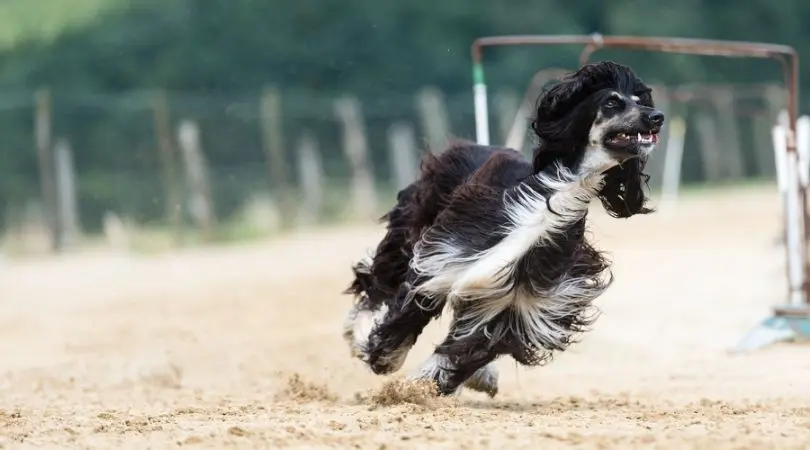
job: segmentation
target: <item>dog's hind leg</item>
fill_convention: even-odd
[[[439,395],[449,395],[454,393],[462,386],[487,394],[492,398],[498,393],[498,372],[493,362],[500,353],[490,347],[490,339],[486,334],[483,327],[462,335],[458,331],[463,328],[464,323],[456,319],[451,326],[447,337],[441,344],[437,346],[433,354],[424,362],[419,371],[413,378],[424,379],[429,379],[436,383]]]
[[[489,363],[477,370],[464,382],[463,386],[472,390],[484,393],[493,398],[498,392],[499,372],[494,363]]]
[[[349,345],[352,356],[360,356],[360,349],[366,346],[369,335],[374,326],[383,320],[406,276],[412,252],[412,245],[409,240],[414,198],[418,185],[414,183],[398,193],[396,205],[382,218],[388,222],[386,234],[376,248],[372,259],[361,261],[353,266],[354,280],[345,292],[354,295],[356,299],[345,318],[343,324],[343,337]]]

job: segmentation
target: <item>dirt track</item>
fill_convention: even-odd
[[[412,394],[413,403],[379,406],[384,379],[373,375],[351,358],[340,336],[340,325],[351,298],[338,294],[347,284],[349,264],[374,244],[380,233],[379,227],[317,232],[250,247],[191,251],[163,257],[88,255],[61,260],[2,263],[0,274],[0,443],[5,447],[65,446],[87,448],[243,447],[356,448],[586,448],[807,448],[810,444],[810,345],[788,344],[744,355],[729,355],[725,351],[784,297],[784,255],[773,243],[778,234],[779,207],[772,188],[684,202],[675,215],[658,214],[622,222],[596,214],[592,231],[602,248],[611,250],[617,281],[599,303],[603,313],[592,332],[546,367],[527,370],[501,359],[501,391],[494,401],[470,392],[438,401]],[[418,365],[441,336],[444,323],[432,324],[406,363],[406,370]]]

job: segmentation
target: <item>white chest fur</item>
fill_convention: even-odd
[[[583,176],[561,169],[556,175],[538,174],[535,181],[545,189],[535,189],[529,184],[523,184],[505,194],[503,207],[509,220],[504,224],[505,236],[497,245],[468,257],[449,240],[420,242],[416,247],[411,266],[425,281],[414,288],[413,294],[419,294],[429,299],[445,299],[455,309],[464,311],[464,326],[458,327],[456,334],[471,334],[508,308],[512,308],[511,323],[502,325],[527,339],[529,344],[538,344],[545,339],[562,340],[567,330],[554,325],[553,319],[576,313],[575,309],[599,296],[605,286],[594,286],[591,280],[565,276],[561,282],[540,295],[527,293],[525,289],[514,289],[512,276],[517,264],[524,255],[537,245],[554,245],[553,237],[582,218],[601,187],[603,177],[592,174]],[[549,202],[542,192],[551,192]]]

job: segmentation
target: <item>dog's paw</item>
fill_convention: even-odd
[[[498,392],[499,370],[492,364],[487,364],[487,365],[477,370],[470,378],[465,381],[464,386],[465,387],[475,391],[487,394],[490,398],[494,398]]]
[[[364,296],[361,301],[351,307],[344,319],[342,336],[349,346],[352,357],[363,359],[364,348],[369,347],[370,343],[368,342],[369,336],[372,331],[382,320],[387,310],[385,304],[378,308],[372,308],[367,297]]]
[[[415,339],[411,338],[407,339],[398,346],[393,348],[387,347],[383,344],[377,336],[373,335],[369,338],[367,347],[361,351],[360,359],[367,363],[374,373],[380,375],[390,374],[399,371],[403,366],[410,350],[415,343]]]

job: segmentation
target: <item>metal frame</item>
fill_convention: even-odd
[[[796,123],[798,116],[798,54],[792,46],[752,42],[633,36],[607,36],[594,34],[590,35],[514,35],[482,37],[475,40],[471,47],[473,70],[476,141],[487,146],[490,142],[487,95],[482,58],[484,47],[526,45],[584,45],[579,62],[584,65],[597,50],[604,48],[639,50],[707,56],[740,57],[773,59],[779,62],[783,72],[786,91],[789,122],[785,135],[787,152],[786,159],[787,194],[785,201],[785,227],[788,280],[788,300],[786,305],[774,307],[774,316],[765,320],[737,346],[738,350],[752,349],[766,344],[799,336],[810,337],[810,268],[808,264],[806,240],[808,225],[806,190],[799,177],[799,158],[796,139]]]
[[[685,84],[672,89],[664,87],[653,87],[657,99],[664,97],[668,100],[683,103],[697,103],[710,101],[716,89],[733,89],[736,98],[766,98],[766,91],[777,86],[773,83],[748,83],[744,84],[712,83]],[[539,70],[535,73],[526,89],[518,110],[513,120],[504,144],[507,147],[519,150],[523,148],[524,136],[527,127],[525,118],[529,113],[542,86],[551,75],[568,73],[566,69],[554,67]],[[755,116],[768,113],[767,110],[742,111],[735,109],[736,116]]]
[[[505,141],[505,146],[519,150],[523,149],[523,144],[528,124],[525,119],[529,114],[534,105],[534,101],[544,84],[549,81],[553,80],[567,73],[567,69],[557,68],[547,68],[537,71],[531,79],[526,89]]]

